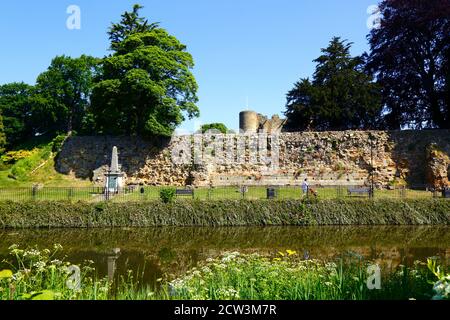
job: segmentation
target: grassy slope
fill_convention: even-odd
[[[0,188],[15,188],[30,187],[34,184],[39,183],[50,187],[84,187],[93,185],[90,181],[81,180],[65,175],[58,173],[55,169],[55,158],[56,154],[52,152],[50,144],[52,140],[47,137],[39,137],[23,144],[16,149],[23,150],[32,151],[32,154],[27,158],[19,160],[13,165],[0,171]],[[10,177],[15,175],[15,179]]]

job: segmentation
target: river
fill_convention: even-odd
[[[163,275],[175,276],[184,272],[209,258],[214,258],[227,251],[237,251],[245,253],[277,254],[278,251],[295,250],[302,258],[332,260],[348,254],[367,260],[375,261],[390,269],[394,268],[401,264],[410,265],[417,260],[426,261],[427,257],[438,256],[448,265],[450,257],[450,226],[406,227],[402,226],[356,227],[321,227],[265,227],[201,228],[185,227],[141,228],[91,229],[52,229],[4,230],[0,231],[0,261],[7,257],[9,246],[16,244],[23,248],[36,246],[41,249],[52,248],[54,244],[61,244],[64,250],[57,256],[77,265],[91,259],[99,275],[114,278],[126,274],[128,270],[134,271],[145,285],[154,286]]]

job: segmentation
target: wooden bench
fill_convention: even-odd
[[[190,189],[178,189],[176,190],[176,194],[177,198],[179,196],[192,196],[190,197],[194,198],[194,190]]]
[[[366,195],[369,196],[371,195],[371,191],[370,188],[349,188],[348,191],[348,195],[351,196],[355,195],[362,196]]]

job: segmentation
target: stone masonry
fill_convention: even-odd
[[[391,187],[395,185],[436,185],[442,182],[448,183],[448,172],[450,148],[450,130],[433,130],[431,131],[371,131],[280,133],[279,138],[279,166],[275,171],[267,172],[261,164],[244,163],[216,164],[208,159],[201,165],[184,164],[178,165],[174,164],[171,158],[173,149],[181,139],[187,138],[178,136],[166,141],[149,141],[136,137],[71,137],[65,143],[56,163],[56,167],[59,172],[83,179],[90,179],[97,184],[104,184],[104,174],[107,170],[112,147],[117,145],[121,167],[125,175],[126,184],[165,185],[181,186],[186,185],[202,186],[217,185],[300,185],[306,177],[314,185],[368,185],[370,178],[370,171],[373,165],[375,181],[378,187]],[[439,160],[432,160],[429,149],[432,145],[438,147],[440,154]],[[249,158],[249,153],[246,149],[245,160]]]

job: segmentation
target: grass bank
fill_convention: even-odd
[[[299,200],[267,201],[228,200],[220,201],[178,201],[167,204],[158,201],[148,202],[109,203],[63,202],[0,202],[0,228],[86,228],[109,227],[142,227],[165,226],[271,226],[343,225],[448,225],[450,221],[450,201],[433,199],[409,200],[404,201],[383,199],[377,200],[324,200],[312,202]]]
[[[24,188],[33,186],[35,184],[39,184],[51,187],[88,187],[93,184],[89,181],[82,180],[66,175],[57,172],[55,168],[55,160],[66,136],[40,136],[32,139],[20,145],[14,150],[10,150],[0,157],[0,187],[9,189],[14,193],[14,188]]]

